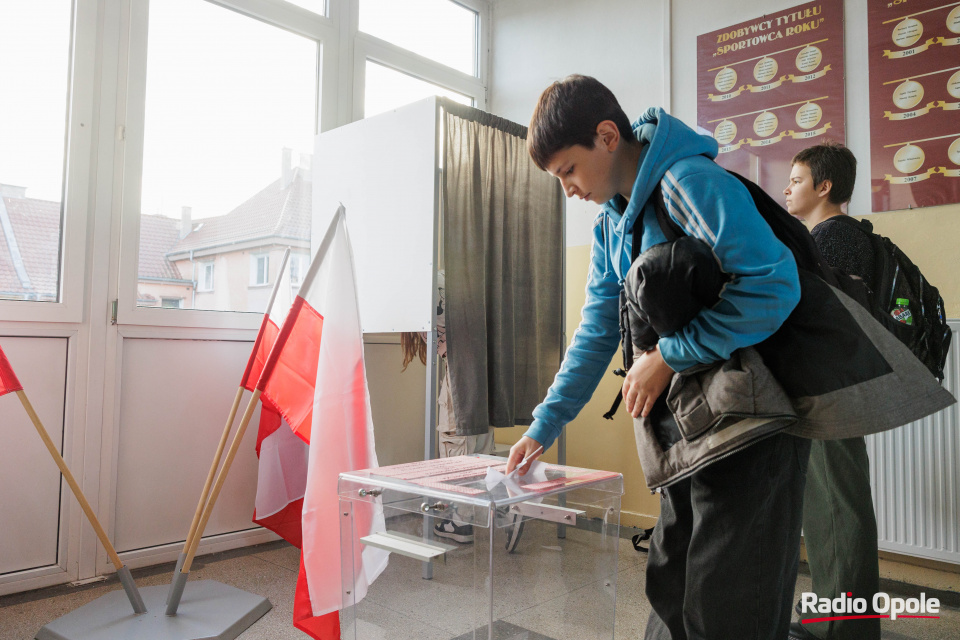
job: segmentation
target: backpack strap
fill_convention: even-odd
[[[672,220],[667,212],[662,190],[662,186],[658,183],[648,201],[653,204],[656,214],[658,223],[668,241],[673,241],[684,235],[682,228]],[[632,352],[632,342],[624,290],[620,292],[620,318],[621,338],[623,353],[624,368],[615,370],[615,375],[625,377],[633,363]],[[642,218],[638,218],[634,223],[632,231],[631,263],[639,257],[643,231]],[[618,393],[609,410],[602,416],[606,419],[612,420],[622,401],[622,387]]]

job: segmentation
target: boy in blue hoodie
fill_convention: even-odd
[[[669,215],[686,233],[707,243],[729,279],[714,307],[704,309],[687,325],[637,357],[622,386],[625,406],[635,419],[648,416],[675,373],[698,364],[726,360],[734,350],[762,342],[778,329],[800,300],[796,262],[758,212],[749,193],[738,180],[713,162],[719,148],[713,138],[699,135],[660,109],[649,109],[632,126],[611,91],[593,78],[575,75],[550,85],[541,95],[530,124],[527,146],[536,165],[559,179],[568,197],[577,196],[602,206],[594,226],[590,269],[581,321],[547,397],[533,412],[535,422],[510,452],[508,471],[542,445],[545,451],[590,398],[619,345],[619,294],[632,260],[632,243],[638,237],[640,253],[667,240],[657,221],[652,195],[660,188]],[[661,513],[649,551],[646,592],[652,606],[646,639],[782,639],[787,637],[799,554],[800,517],[809,441],[778,433],[751,445],[661,490]]]

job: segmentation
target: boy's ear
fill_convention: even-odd
[[[616,150],[620,140],[620,133],[618,128],[614,122],[610,120],[603,120],[597,126],[597,143],[610,151]]]
[[[823,197],[827,197],[832,189],[832,181],[828,179],[824,179],[816,188],[818,196]]]

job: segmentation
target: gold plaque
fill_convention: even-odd
[[[795,117],[797,125],[804,129],[810,129],[816,126],[822,118],[823,113],[819,105],[815,103],[806,103],[799,108]]]
[[[759,82],[766,83],[775,78],[778,70],[778,64],[775,59],[768,57],[764,57],[755,64],[754,71],[754,78]]]
[[[906,18],[896,25],[893,31],[892,37],[893,41],[897,46],[904,47],[908,47],[914,44],[921,38],[923,31],[923,26],[921,22],[914,18]]]
[[[737,132],[737,128],[735,123],[729,120],[723,120],[716,127],[714,135],[719,144],[724,145],[728,144],[735,139]]]
[[[733,89],[737,81],[737,74],[735,70],[729,67],[726,67],[718,72],[715,81],[715,88],[722,93],[726,93],[732,89]]]
[[[776,131],[778,124],[778,118],[773,112],[765,111],[757,116],[753,125],[753,129],[756,134],[761,137],[768,137]]]
[[[947,90],[950,95],[955,98],[960,99],[960,70],[958,70],[947,80]]]
[[[946,26],[951,32],[960,34],[960,5],[953,8],[949,13],[946,20]]]
[[[956,165],[960,165],[960,137],[959,137],[953,141],[948,148],[948,157],[951,162]]]
[[[897,170],[905,174],[909,174],[914,172],[921,168],[925,160],[925,154],[921,148],[911,144],[907,145],[899,149],[894,156],[894,164]]]
[[[924,89],[921,83],[913,80],[908,80],[898,85],[894,91],[892,98],[895,105],[901,109],[911,109],[921,102],[924,94]]]
[[[796,65],[799,70],[805,73],[813,72],[819,66],[822,59],[822,52],[817,46],[810,45],[805,47],[797,54],[796,61]]]

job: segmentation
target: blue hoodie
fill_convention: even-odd
[[[643,225],[640,252],[666,241],[649,196],[660,185],[670,217],[687,233],[710,245],[724,272],[733,275],[714,307],[702,310],[687,326],[675,334],[661,337],[659,347],[665,362],[675,371],[682,371],[696,364],[726,360],[735,349],[755,345],[773,334],[791,313],[801,297],[797,269],[792,253],[778,240],[756,208],[748,191],[735,177],[713,162],[719,149],[714,138],[698,134],[660,108],[650,108],[633,125],[634,134],[644,145],[629,202],[618,195],[604,205],[594,224],[591,261],[582,316],[561,367],[543,402],[533,412],[534,421],[526,434],[548,448],[591,397],[619,345],[619,294],[631,262],[634,223]]]

